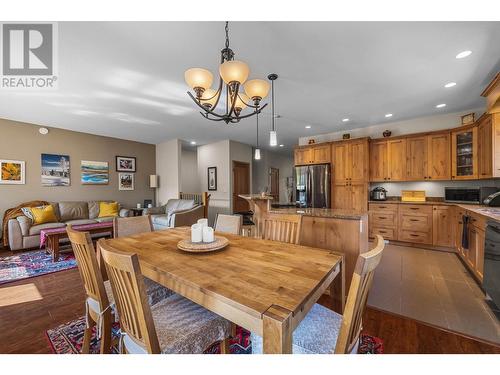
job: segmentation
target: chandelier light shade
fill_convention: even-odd
[[[216,89],[212,89],[213,76],[211,72],[202,68],[194,68],[188,69],[185,73],[185,80],[189,87],[193,90],[195,95],[188,91],[188,96],[202,109],[201,115],[207,119],[213,121],[223,121],[228,124],[238,122],[242,119],[258,114],[267,106],[267,103],[261,106],[261,100],[265,98],[269,90],[269,85],[265,80],[255,79],[247,82],[250,72],[249,66],[244,62],[234,59],[234,52],[229,47],[229,33],[228,22],[226,22],[225,32],[226,34],[225,47],[221,51],[221,56],[219,68],[218,86]],[[223,111],[216,111],[220,102]],[[242,90],[245,83],[249,84],[245,88],[246,95]],[[246,113],[241,112],[247,108],[251,111]],[[225,98],[220,99],[224,94]]]
[[[270,146],[277,146],[277,132],[273,130],[271,130],[270,133]]]
[[[267,96],[270,88],[270,84],[266,81],[261,79],[255,79],[247,81],[244,85],[245,92],[254,102],[254,104],[258,104],[261,100]]]
[[[258,148],[256,148],[255,151],[254,159],[257,160],[261,160],[261,150]]]

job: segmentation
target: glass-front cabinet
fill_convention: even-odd
[[[478,151],[477,128],[478,127],[473,126],[466,128],[462,128],[453,132],[452,135],[452,179],[471,179],[478,178]]]

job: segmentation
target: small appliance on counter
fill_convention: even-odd
[[[387,200],[387,191],[385,188],[381,187],[375,187],[371,192],[371,200],[378,201],[383,201]]]
[[[484,205],[486,205],[492,207],[500,207],[500,191],[490,195],[483,201]]]
[[[461,187],[445,187],[445,202],[458,203],[481,204],[490,196],[497,192],[499,190],[495,187],[473,187],[469,188]]]

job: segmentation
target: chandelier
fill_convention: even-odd
[[[261,100],[267,96],[271,85],[265,80],[259,79],[247,80],[250,72],[248,65],[244,62],[240,61],[234,59],[234,53],[229,47],[229,31],[228,22],[226,22],[225,29],[225,48],[221,50],[221,56],[219,68],[219,82],[217,90],[211,88],[213,81],[213,75],[209,70],[201,68],[190,68],[185,73],[185,81],[192,89],[195,95],[188,91],[188,94],[191,98],[202,110],[201,115],[208,120],[217,121],[223,121],[228,124],[231,123],[238,123],[241,119],[250,117],[259,113],[267,106],[267,103],[261,106]],[[225,102],[221,110],[217,113],[217,107],[223,94],[225,97]],[[252,111],[248,113],[241,113],[247,107]],[[244,92],[240,91],[243,85]]]

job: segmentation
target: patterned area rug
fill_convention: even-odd
[[[60,271],[77,267],[76,261],[72,253],[66,254],[61,254],[58,262],[53,262],[51,255],[45,253],[45,250],[37,250],[35,251],[27,252],[16,255],[0,258],[0,285],[11,282]]]
[[[53,329],[47,330],[46,333],[52,352],[56,354],[79,354],[82,348],[85,325],[85,318],[82,317],[73,321],[61,325]],[[237,335],[231,340],[230,347],[231,354],[251,354],[250,335],[251,333],[237,326]],[[100,348],[100,344],[94,329],[90,346],[90,353],[95,354],[99,353]],[[206,354],[216,354],[220,353],[220,343],[215,343],[203,352]],[[112,331],[113,338],[118,342],[120,328],[119,323],[114,323]],[[119,352],[116,347],[113,347],[111,352],[115,354]]]
[[[48,330],[46,333],[52,352],[56,354],[79,354],[81,350],[85,325],[85,318],[82,317],[73,321],[61,325],[53,329]],[[230,342],[230,352],[233,354],[251,354],[252,350],[250,338],[250,332],[237,326],[236,335]],[[361,341],[358,352],[360,354],[383,354],[383,341],[379,338],[364,334],[361,334]],[[94,330],[91,341],[90,351],[93,355],[99,353],[100,346]],[[215,343],[205,350],[205,354],[220,354],[220,343]],[[114,339],[118,340],[119,334],[119,323],[114,323],[112,331]],[[118,351],[116,347],[112,347],[112,353],[116,354]]]

